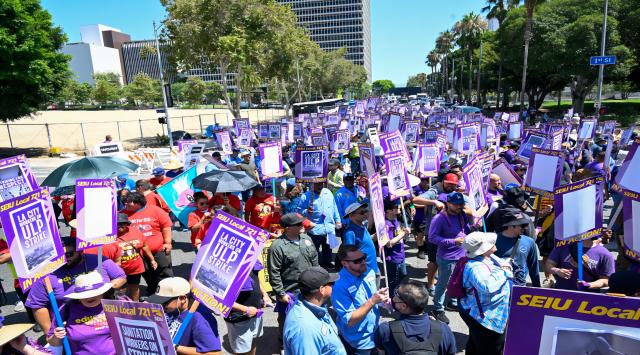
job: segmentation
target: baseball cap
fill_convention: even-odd
[[[346,179],[354,180],[355,179],[355,175],[352,173],[345,173],[343,176],[343,180]]]
[[[448,173],[444,176],[443,181],[445,183],[453,184],[457,185],[459,183],[459,179],[457,175],[452,173]]]
[[[329,273],[323,268],[319,266],[314,266],[307,269],[301,273],[298,280],[300,288],[309,291],[317,291],[321,287],[328,284],[336,281],[339,279],[339,275],[336,273]]]
[[[160,176],[165,174],[165,169],[161,167],[157,167],[152,170],[152,175],[156,176]]]
[[[507,221],[501,225],[503,227],[514,226],[518,225],[527,224],[531,221],[529,217],[524,213],[520,211],[511,210],[507,210],[505,214],[502,216],[502,220]]]
[[[465,204],[464,197],[461,192],[452,192],[447,195],[447,202],[458,205],[459,204]]]
[[[155,294],[147,298],[147,302],[151,303],[162,304],[174,298],[181,296],[188,295],[190,292],[190,286],[189,282],[185,279],[180,277],[169,277],[171,278],[166,278],[160,281],[156,290]]]
[[[330,160],[328,165],[330,166],[339,165],[340,163],[341,162],[337,159],[332,159]]]
[[[302,224],[305,219],[301,214],[297,213],[289,213],[284,215],[283,215],[280,220],[280,225],[283,227],[293,226],[295,225]]]

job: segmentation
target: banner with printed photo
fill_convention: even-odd
[[[330,142],[330,148],[333,152],[344,153],[348,152],[350,147],[350,132],[347,130],[337,130],[331,133],[332,138]]]
[[[197,140],[179,140],[175,143],[177,143],[178,151],[178,153],[182,153],[186,148],[187,146],[195,144],[199,144]]]
[[[162,305],[142,302],[102,299],[102,305],[117,354],[130,355],[176,355],[172,340],[172,335],[168,328]]]
[[[296,163],[295,170],[296,181],[301,183],[324,182],[326,181],[328,172],[328,155],[327,146],[315,146],[311,147],[296,147],[295,158]]]
[[[468,201],[474,216],[474,219],[476,223],[485,215],[489,208],[489,205],[487,199],[486,189],[483,183],[482,172],[482,163],[478,156],[474,156],[471,160],[469,160],[462,170],[466,193],[468,197]]]
[[[251,130],[247,128],[239,128],[239,130],[237,140],[237,146],[242,147],[247,147],[251,146],[252,139],[253,134]]]
[[[562,246],[600,235],[602,231],[603,211],[603,197],[604,177],[597,176],[555,188],[554,197],[555,221],[554,225],[555,239],[556,248]]]
[[[402,126],[402,136],[407,144],[413,144],[417,143],[420,131],[420,121],[405,121]]]
[[[233,145],[231,137],[229,131],[221,131],[216,133],[216,138],[218,145],[224,154],[231,154],[232,152]]]
[[[260,169],[264,180],[272,178],[279,177],[283,173],[282,156],[282,146],[280,142],[270,142],[259,144],[260,164]]]
[[[0,203],[0,224],[2,225],[11,258],[21,289],[26,291],[38,280],[43,278],[65,264],[64,250],[62,245],[56,220],[48,189],[44,188],[32,191],[15,198],[6,200]]]
[[[399,131],[395,130],[395,131],[383,133],[379,135],[380,139],[380,145],[385,155],[395,152],[401,152],[403,157],[404,161],[409,164],[411,163],[411,158],[408,152],[407,146]]]
[[[33,173],[30,168],[28,161],[25,155],[19,155],[0,160],[0,202],[1,202],[24,195],[39,188],[39,186]]]
[[[475,151],[480,149],[480,139],[478,125],[477,123],[464,123],[456,126],[454,137],[454,149],[458,152],[462,154],[466,154],[470,155]]]
[[[581,119],[580,124],[578,129],[578,133],[577,140],[588,140],[593,139],[596,130],[597,124],[597,119]]]
[[[638,193],[640,193],[640,180],[637,175],[640,171],[640,153],[638,153],[638,148],[640,145],[640,138],[636,138],[634,142],[631,146],[626,157],[619,170],[614,181],[614,186],[620,188]]]
[[[617,121],[613,120],[608,120],[610,121],[605,121],[602,126],[602,128],[601,135],[606,138],[607,137],[613,134],[614,130],[615,130]]]
[[[504,158],[499,158],[493,163],[493,167],[491,173],[498,175],[501,179],[502,185],[505,186],[509,184],[515,183],[519,186],[522,185],[522,180],[519,175],[515,172],[511,166]]]
[[[268,139],[269,137],[269,124],[265,123],[262,123],[258,124],[258,138],[261,139]]]
[[[193,197],[194,190],[192,186],[192,181],[197,175],[196,165],[194,166],[172,179],[167,183],[157,188],[156,191],[163,199],[174,214],[184,225],[188,225],[188,216],[195,208]]]
[[[416,158],[414,162],[414,170],[418,172],[421,177],[437,177],[440,169],[441,157],[441,148],[435,143],[426,144],[422,143],[418,143],[418,147],[416,149]]]
[[[548,198],[553,198],[554,191],[559,186],[562,175],[564,163],[564,154],[559,151],[536,148],[532,148],[531,153],[531,159],[529,159],[527,172],[524,184],[525,190],[534,192]]]
[[[529,355],[551,354],[556,355],[599,354],[637,354],[640,347],[640,330],[637,326],[640,306],[640,299],[632,297],[619,297],[602,294],[555,289],[514,286],[512,290],[504,353],[508,354]]]
[[[370,207],[374,222],[378,244],[378,248],[383,248],[388,243],[390,239],[386,223],[384,207],[384,201],[382,193],[382,187],[380,173],[374,173],[368,180],[370,196]]]
[[[76,196],[75,200],[77,216],[77,231],[76,246],[78,250],[83,250],[87,248],[113,243],[117,237],[117,214],[116,191],[115,180],[111,179],[77,179],[75,188]]]
[[[389,191],[389,196],[390,200],[394,200],[400,197],[410,195],[411,191],[411,188],[406,168],[406,165],[401,151],[385,154],[384,160],[387,174],[387,180]]]
[[[268,126],[268,139],[271,140],[280,140],[281,138],[281,125],[278,123],[270,123]]]
[[[311,145],[316,146],[323,146],[327,144],[325,137],[321,134],[315,134],[311,136]]]
[[[190,275],[193,297],[219,315],[227,316],[237,298],[241,288],[247,279],[260,255],[266,241],[269,237],[269,233],[244,221],[222,212],[217,212],[212,220],[206,236],[196,256]]]
[[[532,148],[544,148],[546,143],[547,139],[546,135],[537,133],[529,133],[524,140],[524,141],[520,146],[517,152],[517,156],[523,161],[527,162],[531,156]]]
[[[633,260],[640,262],[640,193],[632,192],[634,191],[623,190],[623,210],[624,232],[624,255]]]
[[[304,132],[302,123],[294,123],[293,126],[293,137],[294,139],[298,139],[303,138],[303,132]]]
[[[488,187],[489,179],[491,172],[493,168],[493,164],[495,157],[489,151],[485,151],[478,155],[479,163],[481,166],[482,177],[484,186]]]
[[[360,171],[364,173],[366,177],[370,177],[377,171],[377,167],[373,145],[369,143],[359,143],[358,146],[360,165]]]

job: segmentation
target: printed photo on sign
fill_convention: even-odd
[[[581,140],[589,139],[593,138],[597,124],[597,120],[593,119],[583,119],[580,124],[580,125],[578,133],[578,139]]]
[[[35,272],[50,262],[50,260],[56,256],[56,252],[45,214],[45,209],[41,201],[36,201],[36,203],[28,204],[9,213],[13,234],[18,237],[14,242],[18,241],[18,246],[20,250],[19,256],[23,258],[24,264],[28,275],[33,276]],[[5,224],[4,228],[8,228]],[[11,255],[15,257],[19,255]]]
[[[20,165],[16,164],[8,166],[0,167],[0,202],[23,195],[33,190],[26,178],[26,176]]]
[[[521,145],[519,149],[517,154],[522,158],[529,159],[531,154],[531,149],[535,147],[540,148],[544,147],[545,141],[546,143],[546,138],[542,136],[534,135],[529,135],[527,138],[525,143]]]
[[[370,145],[365,145],[359,144],[360,163],[361,169],[365,174],[366,176],[370,176],[376,172],[375,165],[375,159],[373,147]]]
[[[259,124],[258,127],[258,134],[259,138],[261,138],[265,139],[269,137],[269,125],[265,124]]]
[[[155,323],[150,321],[116,318],[115,321],[118,331],[121,335],[120,340],[122,349],[126,349],[124,354],[152,354],[165,355],[166,353],[163,347],[159,332]]]
[[[269,126],[269,138],[272,139],[276,139],[280,138],[281,134],[281,125],[279,124],[272,124],[270,125]]]

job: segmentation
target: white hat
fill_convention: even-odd
[[[0,347],[6,344],[28,331],[36,325],[34,324],[21,323],[19,324],[12,324],[4,325],[0,324]]]
[[[160,281],[157,288],[155,294],[147,298],[147,302],[161,304],[166,302],[174,298],[182,296],[189,294],[191,289],[189,281],[183,278],[179,277],[169,277],[171,278],[166,278]]]
[[[345,215],[342,217],[345,218],[355,211],[361,207],[368,207],[368,205],[369,204],[365,203],[353,202],[355,203],[351,203],[345,210]]]
[[[94,297],[103,294],[107,291],[112,288],[112,284],[108,282],[106,284],[101,274],[96,271],[93,271],[86,274],[79,275],[75,280],[73,288],[73,292],[65,296],[66,298],[75,299],[85,299]]]
[[[483,254],[492,248],[496,243],[497,238],[497,234],[495,233],[472,232],[464,238],[463,246],[466,251],[467,258],[473,258]]]

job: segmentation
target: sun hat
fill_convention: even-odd
[[[174,159],[171,159],[168,164],[164,165],[164,169],[169,170],[174,170],[179,169],[183,167],[183,164],[178,161]]]
[[[73,288],[72,287],[73,292],[64,296],[65,298],[76,299],[86,299],[101,295],[112,288],[112,284],[108,282],[106,284],[101,274],[96,271],[93,271],[86,274],[79,275],[75,280]]]
[[[20,323],[18,324],[10,324],[4,325],[4,317],[0,316],[0,347],[6,344],[33,328],[35,324]]]
[[[368,204],[366,203],[353,202],[355,203],[351,203],[345,210],[345,214],[343,217],[343,218],[347,218],[350,214],[354,212],[358,209],[362,207],[368,207]]]
[[[152,170],[152,175],[157,176],[161,176],[165,174],[165,169],[161,167],[157,167]]]
[[[466,251],[466,256],[469,258],[474,258],[478,256],[483,254],[489,250],[495,245],[497,238],[497,233],[472,232],[464,238],[463,246]]]
[[[172,299],[189,294],[191,288],[189,283],[186,279],[179,277],[169,277],[171,278],[166,278],[160,281],[157,287],[155,294],[147,298],[147,302],[151,303],[162,304]]]

